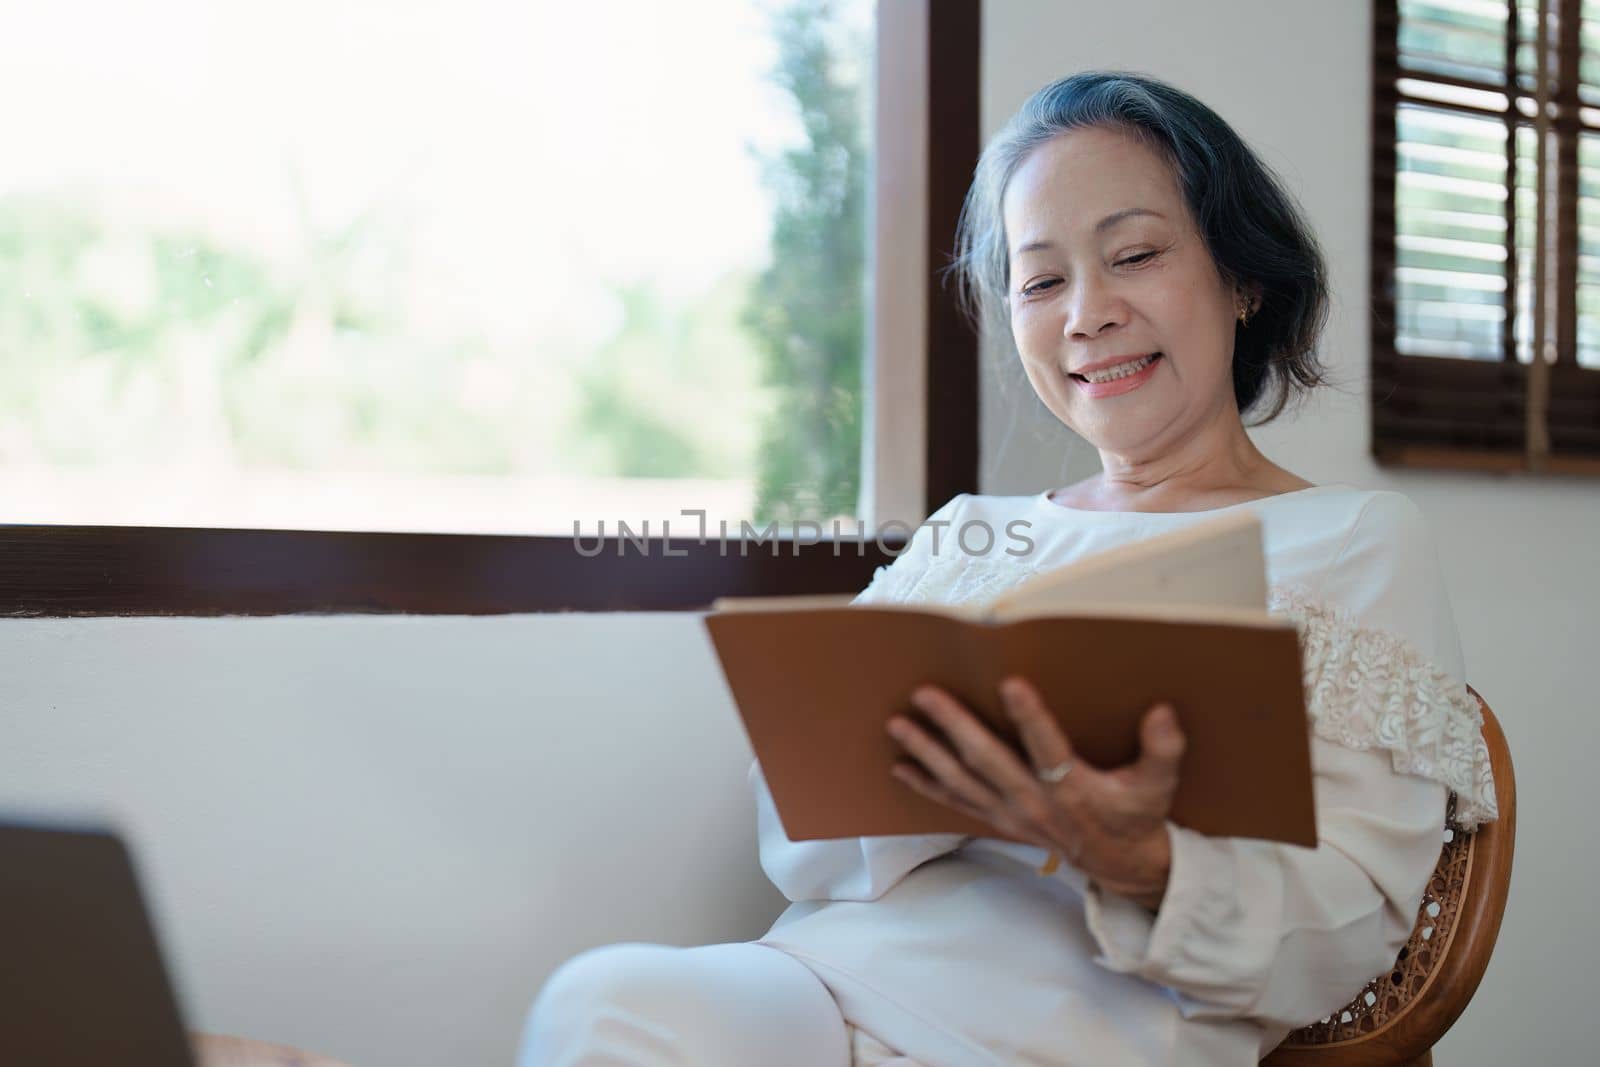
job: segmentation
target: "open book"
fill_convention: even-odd
[[[1250,837],[1315,846],[1316,835],[1299,641],[1293,623],[1269,614],[1260,520],[1247,509],[1080,559],[1027,579],[986,605],[850,604],[854,596],[719,598],[704,621],[790,840],[946,832],[1004,838],[998,829],[927,799],[892,777],[889,768],[908,753],[884,731],[897,712],[940,732],[908,700],[913,688],[928,682],[951,692],[1027,762],[1018,733],[999,701],[998,683],[1014,673],[1033,681],[1080,758],[1100,767],[1122,766],[1137,757],[1140,719],[1155,703],[1172,702],[1188,741],[1171,819],[1208,835]]]

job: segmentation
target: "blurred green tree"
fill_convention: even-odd
[[[834,0],[797,0],[773,12],[773,35],[779,50],[773,81],[792,98],[805,137],[802,143],[762,159],[764,178],[776,201],[770,264],[751,289],[743,320],[756,338],[764,357],[763,382],[777,393],[760,431],[755,514],[758,523],[855,515],[857,510],[862,446],[864,368],[867,156],[861,70],[843,61],[842,52],[849,46]]]

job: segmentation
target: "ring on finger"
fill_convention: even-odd
[[[1075,763],[1075,759],[1069,758],[1054,766],[1035,772],[1039,780],[1052,784],[1059,783],[1069,774]]]

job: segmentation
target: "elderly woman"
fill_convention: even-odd
[[[1218,115],[1182,92],[1140,76],[1088,72],[1042,88],[985,150],[964,214],[958,267],[981,308],[1007,322],[1029,382],[1048,410],[1099,450],[1104,470],[1079,484],[1026,497],[958,495],[917,531],[904,555],[878,572],[857,603],[985,600],[1039,570],[1243,507],[1262,518],[1274,609],[1302,629],[1320,847],[1201,836],[1167,819],[1183,749],[1182,708],[1153,707],[1143,720],[1140,758],[1120,769],[1082,764],[1026,679],[1009,679],[1002,693],[1026,744],[1026,762],[948,693],[927,685],[910,695],[928,726],[899,715],[886,725],[907,755],[895,773],[908,787],[1036,844],[946,834],[797,842],[786,839],[758,764],[752,768],[763,868],[792,904],[756,942],[695,947],[620,944],[583,953],[559,969],[540,994],[524,1036],[522,1064],[801,1065],[1253,1065],[1294,1028],[1333,1012],[1396,959],[1439,854],[1448,792],[1457,794],[1457,820],[1466,827],[1495,816],[1489,765],[1434,550],[1417,508],[1399,494],[1311,484],[1267,459],[1246,434],[1241,412],[1280,413],[1290,395],[1322,379],[1312,350],[1326,312],[1324,269],[1314,239],[1278,182]],[[972,555],[950,535],[938,551],[933,533],[981,520],[996,529],[1026,519],[1031,553]]]

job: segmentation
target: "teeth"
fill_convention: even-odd
[[[1153,354],[1105,371],[1082,375],[1091,383],[1103,383],[1126,377],[1137,373],[1153,362],[1155,355]]]

